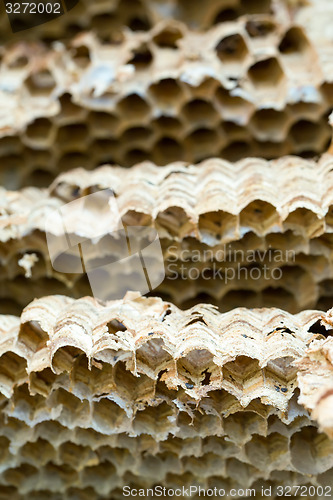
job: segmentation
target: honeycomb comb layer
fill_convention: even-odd
[[[326,310],[332,296],[332,191],[331,184],[332,156],[327,154],[317,162],[290,157],[269,162],[261,160],[244,160],[234,165],[221,160],[208,160],[197,166],[175,163],[161,169],[150,163],[144,163],[129,169],[105,166],[93,172],[78,170],[64,174],[55,181],[49,190],[26,188],[19,192],[2,190],[2,216],[0,235],[0,271],[2,307],[8,307],[6,299],[25,306],[35,297],[57,292],[77,297],[92,294],[87,280],[83,276],[57,272],[52,268],[45,233],[45,218],[64,204],[106,188],[112,189],[124,224],[155,228],[159,234],[166,275],[164,282],[157,288],[156,293],[171,300],[184,309],[198,297],[206,297],[206,301],[216,303],[221,311],[231,309],[238,305],[257,306],[278,306],[295,313],[306,308],[315,308],[319,302],[323,302],[322,308]],[[65,223],[70,235],[80,234],[91,242],[96,254],[104,245],[92,240],[91,225],[82,225],[82,215]],[[107,247],[113,258],[120,259],[124,254],[114,247]],[[260,267],[260,277],[249,275],[252,266]],[[115,269],[117,283],[122,271]],[[194,271],[198,279],[191,279]],[[262,272],[268,267],[269,274]],[[55,227],[49,229],[57,234]]]
[[[319,58],[314,44],[310,43],[302,26],[286,23],[279,26],[273,36],[259,42],[247,32],[245,17],[232,23],[220,24],[203,33],[194,33],[175,21],[162,22],[147,32],[124,32],[124,39],[120,44],[102,43],[91,33],[79,34],[68,47],[59,42],[55,48],[48,49],[39,42],[20,42],[4,50],[2,73],[6,83],[0,93],[3,110],[0,132],[0,156],[2,164],[2,183],[11,188],[27,185],[47,185],[59,172],[81,166],[91,169],[107,162],[130,166],[143,160],[151,160],[160,166],[179,160],[197,163],[208,157],[221,157],[231,161],[250,156],[270,159],[289,154],[311,157],[323,153],[328,147],[331,131],[327,118],[333,106],[332,69],[327,63],[327,40]],[[159,45],[159,35],[179,30],[180,36],[175,47],[169,48]]]
[[[262,0],[248,2],[241,0],[226,2],[222,0],[208,0],[203,10],[200,2],[167,1],[161,2],[155,0],[135,1],[121,0],[99,1],[92,3],[87,0],[81,0],[76,7],[55,21],[37,26],[30,30],[24,32],[24,37],[31,39],[42,39],[47,43],[56,40],[67,39],[78,32],[93,29],[103,40],[118,39],[122,30],[126,28],[134,32],[148,30],[161,20],[166,19],[175,19],[186,24],[189,28],[197,30],[204,30],[217,24],[231,21],[243,16],[250,22],[249,31],[253,37],[266,36],[274,29],[274,20],[284,20],[292,18],[298,12],[300,7],[304,7],[303,2]],[[11,31],[4,10],[0,12],[1,41],[5,42],[9,39],[18,39]],[[168,46],[176,41],[178,33],[172,31],[160,39],[161,44]],[[19,28],[29,28],[29,21],[21,16]],[[288,9],[292,4],[293,10]],[[325,5],[322,0],[320,5]]]
[[[27,495],[42,499],[51,492],[52,498],[118,498],[124,485],[146,488],[165,483],[169,488],[199,484],[203,487],[238,488],[272,486],[274,496],[276,485],[330,485],[333,465],[333,445],[329,438],[319,432],[316,424],[297,400],[298,389],[296,361],[311,351],[311,346],[324,340],[319,322],[331,326],[331,312],[306,311],[294,316],[277,309],[248,310],[241,308],[221,315],[211,306],[199,305],[185,312],[157,298],[144,298],[129,293],[124,299],[103,304],[88,297],[77,301],[63,296],[51,296],[32,302],[19,317],[1,316],[0,372],[1,390],[0,432],[3,454],[0,469],[1,494],[20,499]]]

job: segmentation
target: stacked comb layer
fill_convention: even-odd
[[[269,14],[269,2],[264,1],[266,14],[235,17],[234,21],[220,22],[203,32],[194,31],[183,23],[172,19],[156,22],[149,31],[124,31],[120,40],[104,43],[93,32],[79,35],[66,44],[58,42],[49,48],[40,41],[20,41],[3,47],[0,96],[2,111],[0,118],[0,142],[1,180],[9,189],[29,185],[47,186],[59,172],[76,167],[93,168],[106,162],[129,166],[144,160],[150,160],[159,165],[179,160],[197,162],[209,157],[221,157],[231,161],[251,156],[257,156],[269,159],[291,154],[309,157],[323,153],[326,149],[331,135],[327,119],[333,105],[332,79],[333,75],[331,45],[320,9],[323,5],[302,10],[296,18],[281,6]],[[308,18],[321,20],[321,24],[311,23]],[[100,2],[89,2],[94,10]],[[240,14],[246,2],[241,2]],[[326,13],[326,24],[331,19]],[[70,20],[69,13],[63,19]]]
[[[174,163],[161,169],[148,162],[126,169],[105,166],[93,172],[79,170],[62,174],[47,191],[29,187],[19,192],[3,191],[1,242],[1,294],[3,312],[11,305],[11,311],[17,313],[35,297],[57,292],[77,297],[91,294],[87,277],[81,274],[65,274],[54,270],[51,264],[45,236],[45,219],[52,211],[99,190],[110,189],[114,195],[123,224],[129,226],[142,226],[156,229],[160,239],[166,276],[160,286],[154,292],[173,301],[178,306],[185,308],[199,301],[211,302],[224,312],[240,305],[250,307],[271,306],[280,307],[293,313],[308,308],[328,309],[333,297],[332,215],[333,199],[332,156],[327,154],[317,162],[296,158],[286,158],[269,162],[261,160],[245,160],[233,165],[221,160],[209,160],[197,166]],[[73,219],[67,227],[68,234],[78,234],[88,239],[98,252],[104,240],[92,238],[90,225],[83,227],[79,220]],[[117,246],[104,245],[103,249],[117,260],[124,258]],[[113,283],[118,286],[123,270],[120,266],[115,272]],[[100,215],[91,212],[88,218],[97,221]]]
[[[313,352],[312,346],[329,342],[321,333],[329,334],[325,327],[331,328],[331,311],[324,315],[315,311],[307,311],[294,316],[277,309],[248,310],[241,308],[221,315],[211,306],[198,306],[184,312],[157,298],[144,299],[129,293],[123,300],[102,304],[90,298],[75,301],[67,297],[51,296],[35,301],[24,310],[21,317],[1,316],[0,388],[1,392],[0,435],[2,450],[0,481],[2,498],[50,498],[86,499],[121,498],[123,486],[146,488],[163,483],[171,487],[195,485],[219,489],[272,487],[272,498],[278,485],[301,485],[330,488],[332,480],[333,444],[317,427],[304,408],[297,401],[298,388],[297,369],[292,363]],[[305,397],[301,383],[300,401]]]

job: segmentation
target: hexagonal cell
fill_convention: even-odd
[[[201,238],[201,241],[209,245],[214,245],[218,243],[226,243],[233,240],[237,237],[238,221],[238,217],[223,211],[218,211],[214,212],[208,212],[199,215],[199,230]]]
[[[20,138],[16,136],[5,136],[1,138],[0,139],[0,156],[2,156],[14,154],[19,154],[22,148],[22,144]]]
[[[263,141],[266,140],[270,140],[273,142],[278,142],[284,140],[287,134],[288,130],[289,118],[288,114],[284,111],[278,111],[271,108],[258,110],[252,117],[250,123],[254,136],[258,139]]]
[[[232,95],[232,91],[219,87],[216,92],[216,98],[218,106],[220,107],[223,115],[224,120],[234,122],[240,125],[246,125],[254,109],[254,104],[248,101],[243,98],[236,95]]]
[[[208,126],[213,127],[219,120],[219,115],[210,102],[202,99],[196,99],[186,103],[182,109],[181,113],[192,128],[200,126]]]
[[[179,138],[182,134],[184,128],[182,122],[176,117],[172,117],[163,115],[152,121],[153,129],[157,129],[160,134],[169,136],[169,137],[173,136],[175,138]]]
[[[261,370],[259,366],[258,360],[250,358],[248,356],[240,355],[233,361],[228,362],[224,364],[222,369],[223,373],[223,388],[237,397],[251,390],[251,380],[252,378],[257,385],[259,382],[259,377],[261,373]]]
[[[233,122],[227,121],[225,121],[220,123],[224,134],[228,142],[237,141],[245,141],[249,139],[250,138],[249,133],[249,132],[246,127],[243,127]]]
[[[146,70],[151,64],[153,61],[153,56],[150,50],[146,44],[141,45],[143,46],[137,48],[133,50],[133,54],[131,59],[128,60],[127,64],[131,64],[134,65],[136,70],[138,71],[142,70]]]
[[[153,149],[152,154],[155,162],[159,165],[165,165],[172,162],[176,161],[180,161],[185,159],[184,151],[182,146],[179,142],[172,138],[168,137],[164,137],[157,141]]]
[[[151,157],[150,152],[143,149],[135,148],[127,151],[125,153],[123,157],[123,161],[125,166],[132,166],[140,163],[144,161],[150,161]]]
[[[93,141],[91,147],[88,151],[94,158],[98,164],[102,164],[109,163],[110,159],[114,159],[117,154],[119,150],[119,141],[111,139],[98,139]]]
[[[283,80],[284,74],[279,62],[275,57],[273,57],[260,61],[251,66],[248,71],[248,75],[250,79],[254,86],[260,87],[264,86],[275,87]]]
[[[30,173],[29,178],[28,184],[31,186],[42,188],[43,187],[49,187],[52,182],[54,179],[54,174],[49,171],[41,169],[42,168],[38,168],[36,169],[35,169]]]
[[[99,14],[92,16],[89,22],[89,29],[98,34],[101,40],[108,42],[112,36],[112,32],[116,31],[116,26],[117,21],[116,16],[112,13],[104,12]]]
[[[252,38],[263,38],[268,36],[275,32],[277,27],[275,23],[271,19],[263,18],[259,18],[257,19],[252,19],[247,22],[245,28],[248,34]]]
[[[36,148],[45,148],[51,146],[50,141],[52,141],[52,135],[55,135],[55,128],[53,124],[49,119],[45,118],[38,118],[33,122],[29,124],[25,132],[23,141],[30,145]]]
[[[133,127],[124,131],[121,137],[121,140],[125,145],[141,147],[143,146],[147,146],[147,144],[152,137],[153,133],[152,129],[147,127]]]
[[[303,57],[308,51],[310,45],[303,31],[300,27],[291,27],[285,34],[279,45],[279,50],[283,57],[284,56],[293,57],[293,59],[296,57]]]
[[[331,464],[327,462],[327,457],[333,453],[333,442],[324,434],[319,432],[317,428],[313,426],[309,426],[302,429],[291,437],[290,445],[291,463],[300,473],[313,475],[322,473],[329,469]]]
[[[323,103],[297,102],[289,105],[287,109],[290,113],[293,119],[306,120],[313,121],[313,122],[317,121],[321,118],[323,111],[325,108]]]
[[[76,124],[67,125],[59,127],[57,134],[57,142],[58,148],[63,151],[71,149],[77,151],[82,151],[86,149],[89,142],[89,132],[88,127],[84,124],[78,123]]]
[[[163,339],[159,338],[153,338],[146,341],[136,352],[136,356],[137,366],[141,369],[145,371],[150,377],[156,378],[159,372],[164,369],[168,366],[173,364],[173,359],[166,349]]]
[[[61,125],[64,124],[76,122],[85,118],[86,114],[86,110],[77,105],[72,102],[72,96],[68,93],[64,93],[59,99],[61,109],[59,113],[55,118],[56,122]]]
[[[152,84],[149,88],[149,92],[155,100],[155,106],[159,107],[162,106],[174,106],[181,105],[183,97],[183,91],[178,82],[171,78],[167,78],[159,81],[159,82]]]
[[[85,68],[90,64],[91,60],[90,53],[90,48],[83,44],[81,45],[74,46],[71,52],[72,54],[72,59],[81,69]]]
[[[328,102],[331,107],[333,104],[333,83],[331,83],[325,82],[327,83],[323,83],[320,89],[322,94],[327,102]]]
[[[185,140],[185,147],[191,160],[191,161],[198,162],[208,157],[217,156],[220,148],[220,143],[221,141],[217,132],[214,130],[207,128],[201,128],[192,132]]]
[[[271,433],[268,438],[262,436],[254,435],[249,443],[245,444],[245,451],[249,461],[249,463],[255,463],[256,467],[263,471],[267,471],[268,466],[270,469],[282,468],[288,459],[289,457],[289,442],[287,438],[278,433]]]
[[[230,35],[224,38],[217,44],[215,48],[218,58],[225,64],[233,64],[237,63],[242,65],[248,54],[248,49],[245,41],[241,35],[236,33],[237,34]]]
[[[266,201],[258,200],[250,203],[240,212],[240,225],[241,234],[244,234],[249,231],[253,231],[260,236],[265,234],[269,230],[280,227],[280,219],[274,206]]]
[[[300,207],[290,213],[283,223],[284,230],[292,230],[296,234],[302,234],[306,236],[306,238],[314,238],[320,235],[324,230],[324,220],[320,218],[314,213],[310,210],[304,207]]]
[[[269,160],[273,159],[290,154],[294,153],[294,149],[291,140],[287,137],[288,138],[280,142],[274,142],[271,140],[262,141],[256,140],[252,140],[253,155],[257,157],[262,158]]]
[[[113,135],[116,135],[118,130],[119,124],[119,118],[116,116],[114,114],[100,111],[91,111],[87,117],[87,121],[90,125],[90,132],[94,137],[103,138],[103,137],[108,138]]]
[[[153,42],[160,48],[172,49],[174,50],[178,48],[178,41],[183,37],[183,33],[177,27],[173,26],[166,26],[153,37]]]
[[[220,156],[231,162],[235,162],[241,159],[249,156],[253,156],[252,151],[252,147],[250,143],[246,141],[232,141],[229,145],[222,149]]]
[[[263,13],[267,14],[271,13],[272,4],[272,0],[241,0],[241,10],[243,15],[246,14],[258,14]]]
[[[212,23],[214,25],[222,23],[227,22],[233,21],[238,18],[240,14],[240,10],[236,7],[238,6],[233,7],[229,6],[229,7],[226,6],[216,12],[214,19]]]
[[[150,112],[150,107],[148,103],[141,97],[137,94],[130,94],[119,101],[117,107],[119,111],[120,116],[126,117],[129,122],[135,122],[142,126],[142,121],[146,120]]]
[[[91,169],[92,167],[91,163],[91,159],[88,155],[84,153],[74,152],[68,152],[60,157],[58,161],[58,168],[60,172],[62,172],[81,167]]]
[[[26,79],[24,83],[32,97],[46,96],[50,94],[55,87],[56,83],[51,72],[46,69],[38,72],[33,73]]]
[[[175,206],[176,207],[170,207],[162,212],[159,212],[156,218],[156,228],[160,228],[162,230],[161,234],[165,236],[166,235],[178,235],[181,237],[185,237],[189,235],[194,228],[194,224],[190,221],[186,213],[183,208]]]
[[[293,124],[290,130],[290,136],[293,141],[296,153],[310,157],[322,152],[328,147],[331,137],[331,130],[329,124],[325,121],[314,122],[307,120],[300,120]]]

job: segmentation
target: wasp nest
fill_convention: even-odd
[[[158,298],[145,299],[131,294],[120,300],[102,304],[90,298],[75,300],[61,296],[50,296],[33,302],[23,312],[21,317],[1,316],[0,370],[1,390],[0,438],[2,443],[1,492],[15,498],[46,498],[50,493],[67,498],[119,498],[124,484],[140,488],[166,481],[169,486],[197,484],[225,489],[250,487],[258,489],[279,484],[331,485],[333,463],[333,444],[319,429],[301,404],[319,381],[309,382],[306,389],[297,380],[296,362],[312,353],[315,345],[328,343],[322,332],[330,333],[319,322],[331,328],[331,312],[306,311],[294,316],[277,309],[247,310],[242,308],[220,315],[214,307],[201,305],[184,312]]]
[[[0,14],[0,500],[119,500],[124,498],[124,488],[148,489],[160,484],[168,489],[191,488],[223,491],[233,497],[294,498],[330,496],[333,485],[333,143],[329,118],[333,106],[332,0],[82,0],[58,19],[29,29],[29,17]],[[166,275],[142,298],[135,280],[127,293],[121,293],[134,270],[120,262],[129,255],[141,255],[140,271],[155,281],[162,266]],[[126,245],[137,227],[147,236],[154,234],[159,254],[143,259],[141,249],[124,247],[124,238],[115,229],[118,219],[126,233]],[[115,264],[109,281],[98,280],[98,291],[90,275],[102,262]],[[107,232],[98,232],[103,227],[105,202],[109,213]],[[99,203],[89,204],[89,195],[100,194]],[[101,295],[116,290],[118,301]],[[203,498],[194,490],[193,500]],[[18,32],[10,33],[10,21]],[[58,257],[67,256],[67,266]],[[75,0],[60,2],[67,6]]]

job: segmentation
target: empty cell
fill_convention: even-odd
[[[22,144],[20,138],[16,136],[6,136],[1,138],[0,139],[0,156],[10,155],[15,153],[17,154],[21,151],[22,147]]]
[[[327,82],[322,84],[321,89],[320,89],[323,96],[329,105],[332,106],[333,104],[333,83],[329,83]]]
[[[177,117],[163,116],[163,115],[155,119],[152,123],[154,129],[156,128],[162,135],[166,134],[169,136],[175,136],[177,139],[182,133],[183,129],[183,125]]]
[[[323,232],[324,228],[324,221],[309,209],[302,207],[300,207],[295,210],[291,212],[285,220],[283,224],[286,230],[291,230],[297,234],[305,234],[307,238],[312,238],[316,236],[316,233],[319,234]]]
[[[75,46],[72,50],[72,58],[75,62],[80,68],[85,68],[89,65],[91,60],[89,47],[85,45],[77,45],[79,46]]]
[[[258,157],[268,159],[272,159],[280,157],[289,154],[294,151],[291,141],[288,139],[279,141],[265,140],[261,141],[257,140],[252,141],[253,154]]]
[[[17,488],[22,488],[25,482],[27,482],[33,477],[35,477],[37,481],[38,473],[38,468],[37,468],[23,462],[20,466],[13,468],[9,468],[3,472],[3,477],[7,484],[15,486]]]
[[[91,18],[90,23],[90,29],[94,32],[98,33],[98,36],[104,40],[108,40],[113,30],[112,29],[115,24],[115,16],[110,13],[104,12],[100,14],[97,14]]]
[[[159,165],[164,165],[171,162],[184,160],[184,153],[183,148],[179,142],[172,138],[168,137],[163,137],[156,143],[154,147],[152,152],[154,160]]]
[[[60,157],[58,163],[58,167],[61,172],[69,170],[80,167],[85,168],[91,169],[92,168],[91,164],[91,160],[87,154],[76,152],[68,152]]]
[[[183,36],[182,32],[177,27],[173,26],[167,26],[158,33],[153,37],[153,40],[156,45],[161,48],[174,49],[174,50],[178,48],[178,42]]]
[[[272,57],[259,62],[258,62],[251,66],[248,72],[249,77],[254,86],[268,86],[275,87],[281,82],[284,77],[283,71],[278,61],[275,57]]]
[[[321,122],[316,123],[306,120],[300,120],[293,124],[290,130],[290,135],[296,147],[298,152],[304,151],[311,150],[319,152],[321,151],[323,141],[323,137],[326,140],[324,133],[325,132],[325,128]],[[330,130],[329,124],[327,130]],[[329,136],[330,138],[330,131]]]
[[[185,140],[185,145],[188,149],[189,154],[194,156],[195,161],[200,161],[201,158],[207,158],[208,156],[212,156],[217,155],[219,150],[221,141],[216,131],[211,129],[205,128],[200,128],[191,133]]]
[[[241,212],[240,215],[240,223],[241,229],[244,233],[248,231],[252,231],[259,235],[263,235],[269,230],[279,227],[280,221],[278,214],[274,206],[267,202],[260,200],[249,203]]]
[[[127,166],[132,166],[141,162],[150,160],[150,155],[149,151],[144,151],[146,150],[135,148],[137,149],[131,149],[125,152],[123,159],[124,165]]]
[[[240,10],[236,8],[230,7],[225,7],[227,8],[223,8],[216,13],[212,24],[214,25],[226,22],[234,21],[240,14]]]
[[[190,221],[184,209],[180,207],[174,206],[175,207],[170,207],[162,212],[159,212],[156,218],[156,227],[161,229],[165,229],[168,234],[175,235],[179,235],[182,237],[188,236],[193,229],[193,225]]]
[[[210,125],[214,125],[219,119],[219,115],[211,103],[205,100],[201,99],[196,99],[191,101],[184,105],[182,109],[182,114],[191,126]]]
[[[8,68],[13,69],[21,69],[25,67],[28,63],[29,61],[27,56],[23,54],[18,53],[14,53],[14,57],[11,57],[13,55],[9,54],[9,56],[10,56],[9,60],[5,60],[5,62]]]
[[[26,142],[34,145],[34,147],[45,147],[49,146],[52,136],[52,132],[55,131],[55,127],[49,119],[45,118],[39,118],[30,124],[29,124],[26,130],[25,135]]]
[[[26,79],[24,83],[26,86],[30,94],[34,97],[38,96],[49,95],[55,87],[56,83],[53,76],[49,70],[45,69],[38,72],[33,73]]]
[[[234,34],[228,36],[224,38],[217,44],[215,49],[218,57],[223,63],[242,63],[248,54],[248,50],[245,42],[242,36],[238,34]]]
[[[209,212],[201,214],[199,218],[199,230],[202,241],[207,244],[210,245],[220,242],[226,243],[236,238],[237,238],[238,220],[237,216],[221,211],[217,211],[215,212]]]
[[[304,55],[308,50],[310,46],[308,41],[302,29],[297,27],[293,27],[288,30],[281,41],[279,45],[279,50],[282,55],[287,56],[296,56],[294,55],[300,56]]]
[[[27,185],[33,186],[41,188],[43,187],[47,187],[51,184],[54,179],[54,174],[47,170],[46,170],[39,168],[35,168],[37,169],[33,169],[28,178]]]
[[[237,141],[248,140],[250,137],[249,132],[246,127],[243,127],[233,122],[227,121],[221,123],[222,127],[222,129],[228,141]]]
[[[296,102],[298,103],[288,105],[288,109],[292,117],[295,119],[303,119],[311,121],[315,121],[319,120],[322,114],[323,110],[323,106],[322,104],[303,102]]]
[[[331,454],[333,450],[333,443],[325,434],[318,432],[317,428],[313,426],[309,426],[304,428],[292,435],[290,445],[291,463],[297,470],[304,474],[311,474],[309,475],[319,474],[325,472],[332,467],[332,463],[328,458]]]
[[[79,106],[73,103],[70,93],[64,93],[59,99],[61,109],[60,113],[56,117],[56,122],[62,123],[75,122],[84,118],[86,114],[85,110]]]
[[[240,5],[241,3],[241,8],[242,14],[255,14],[270,13],[271,11],[271,0],[241,0]]]
[[[268,19],[252,19],[247,22],[245,27],[248,34],[251,38],[263,38],[268,36],[276,31],[276,24],[272,20]]]
[[[131,59],[126,63],[134,65],[136,70],[144,70],[148,68],[152,62],[153,60],[153,56],[150,50],[146,44],[143,44],[141,47],[134,49],[132,55]]]
[[[139,122],[147,117],[150,112],[150,107],[147,103],[143,98],[136,94],[131,94],[119,101],[117,106],[119,110],[120,114],[124,119],[133,120],[138,120]]]
[[[150,128],[142,127],[135,127],[127,129],[123,133],[121,139],[126,145],[136,143],[134,144],[139,144],[141,143],[143,145],[150,139],[152,135],[152,131]]]
[[[87,120],[90,125],[90,130],[91,134],[95,137],[108,137],[112,136],[117,133],[117,131],[119,124],[119,118],[111,113],[97,111],[93,111],[89,113]]]
[[[84,124],[72,124],[70,125],[63,126],[58,129],[57,137],[57,141],[58,147],[64,149],[69,147],[74,149],[78,148],[80,149],[84,149],[87,147],[87,143],[89,136],[88,127]]]
[[[177,105],[181,101],[183,96],[183,92],[180,86],[176,80],[169,78],[163,79],[158,82],[153,84],[149,87],[149,91],[155,100],[157,106],[163,103],[170,105]]]
[[[151,24],[149,18],[143,14],[140,16],[141,15],[131,17],[127,22],[128,27],[133,31],[147,31],[151,29]]]
[[[254,107],[252,103],[238,96],[232,95],[230,91],[222,87],[219,87],[216,92],[216,99],[218,106],[220,106],[224,120],[229,120],[237,123],[241,125],[247,124]]]
[[[251,155],[252,151],[251,144],[245,141],[232,141],[229,145],[222,149],[220,156],[230,161],[234,162]]]
[[[287,133],[288,129],[289,117],[287,113],[283,111],[279,111],[272,109],[263,109],[258,111],[252,116],[251,120],[250,125],[256,138],[260,140],[270,140],[274,142],[280,141],[284,139]]]
[[[105,163],[107,160],[107,158],[114,157],[117,153],[119,149],[119,141],[111,139],[95,139],[92,144],[90,151],[87,151],[87,153],[90,152],[91,156],[95,158],[99,163]]]

